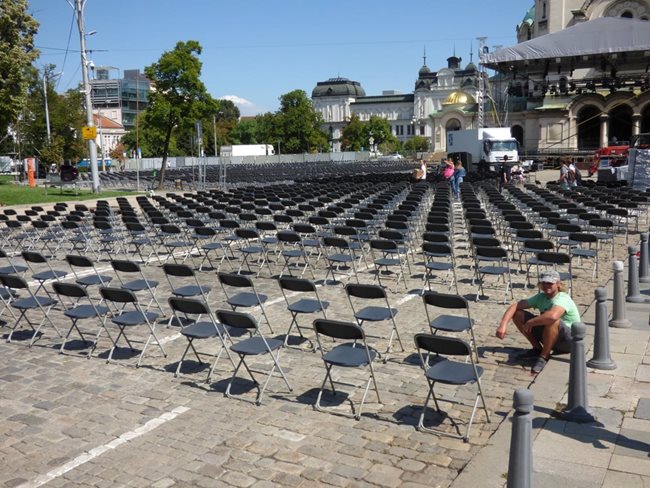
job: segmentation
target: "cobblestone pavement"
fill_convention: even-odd
[[[0,422],[0,486],[150,486],[154,487],[191,486],[448,486],[487,441],[511,409],[513,389],[528,386],[533,379],[527,366],[510,360],[510,355],[526,344],[512,331],[503,342],[494,338],[494,330],[503,310],[503,304],[470,302],[484,374],[483,383],[492,420],[489,424],[479,409],[469,442],[420,432],[415,429],[427,387],[415,353],[412,335],[428,330],[423,304],[417,291],[422,287],[420,265],[413,264],[413,273],[408,280],[408,292],[388,293],[391,304],[399,310],[397,321],[405,352],[396,347],[388,362],[376,364],[376,373],[383,404],[376,404],[372,392],[360,421],[339,415],[314,411],[312,407],[325,372],[319,354],[311,352],[305,342],[282,351],[280,361],[294,389],[290,393],[279,378],[272,378],[261,406],[253,405],[255,390],[244,377],[234,385],[243,398],[229,399],[223,396],[232,368],[222,357],[209,384],[205,383],[207,368],[188,359],[178,379],[172,374],[187,342],[174,327],[166,327],[166,318],[157,327],[168,357],[150,345],[140,368],[134,367],[136,358],[123,349],[109,365],[105,360],[110,342],[104,337],[90,360],[79,343],[63,356],[58,350],[61,342],[50,327],[31,349],[28,345],[30,336],[22,333],[12,343],[0,342],[0,379],[3,416]],[[282,336],[291,321],[277,283],[266,270],[256,282],[269,299],[267,310],[276,335]],[[341,285],[319,286],[320,298],[331,302],[328,318],[353,320],[349,304]],[[461,236],[456,236],[460,293],[473,299],[476,290]],[[575,297],[583,309],[591,302],[598,280],[591,281],[591,270],[577,270]],[[355,401],[360,400],[367,372],[361,370],[336,371],[348,384],[340,388]],[[199,279],[214,288],[209,301],[214,309],[226,307],[214,273],[204,271]],[[371,344],[382,350],[390,330],[387,324],[367,325]],[[440,388],[444,398],[469,402],[475,393],[472,387]],[[147,275],[162,282],[157,294],[165,301],[170,291],[157,264],[146,268]],[[530,295],[523,273],[514,275],[516,300]],[[467,418],[471,409],[442,403],[449,415]],[[350,412],[341,392],[337,398],[327,400],[342,412]],[[448,419],[439,418],[431,411],[428,422],[453,430]],[[64,331],[69,323],[58,309],[51,314]],[[197,344],[200,350],[217,351],[217,342]],[[608,278],[611,265],[603,261],[600,282]],[[621,240],[616,246],[616,256],[621,260],[627,252]],[[374,276],[367,270],[361,273],[362,282],[371,282]],[[263,370],[269,366],[264,357],[252,365]],[[94,330],[95,324],[85,323],[83,329]],[[436,284],[435,289],[445,292],[447,288]],[[411,258],[416,264],[422,260],[416,255]]]

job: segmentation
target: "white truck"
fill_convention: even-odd
[[[511,136],[510,128],[481,128],[447,132],[447,153],[450,158],[460,158],[467,170],[477,169],[479,161],[483,159],[489,166],[493,170],[504,161],[510,163],[519,163],[519,146],[517,140]]]
[[[220,155],[224,157],[262,156],[274,155],[275,151],[273,145],[267,144],[249,144],[245,145],[225,145],[220,147]]]

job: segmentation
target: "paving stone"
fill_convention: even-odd
[[[650,420],[650,398],[640,398],[637,405],[634,415],[635,418],[646,420]]]

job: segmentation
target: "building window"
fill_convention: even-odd
[[[425,128],[424,126],[420,126],[420,135],[423,136],[425,135]]]
[[[621,14],[621,17],[626,18],[632,18],[634,17],[633,13],[629,11],[626,11]]]
[[[542,5],[542,13],[541,17],[542,19],[546,19],[547,6],[546,2],[543,2]]]

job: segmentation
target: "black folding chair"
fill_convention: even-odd
[[[102,318],[109,312],[108,306],[96,305],[88,294],[86,287],[76,283],[55,282],[52,287],[65,307],[64,315],[70,319],[72,323],[67,333],[64,338],[60,348],[60,353],[64,353],[66,344],[73,330],[77,332],[79,336],[84,343],[91,343],[86,357],[90,358],[93,351],[96,347],[102,331],[104,330]],[[78,326],[80,320],[98,319],[97,330],[93,341],[87,341]],[[67,298],[70,303],[65,303]]]
[[[333,395],[337,394],[331,374],[331,370],[335,366],[346,368],[355,368],[368,367],[369,375],[362,398],[358,405],[358,411],[355,407],[355,404],[351,401],[352,414],[339,411],[334,412],[346,416],[350,416],[359,421],[371,383],[373,384],[377,397],[377,401],[381,404],[381,400],[372,363],[379,354],[367,345],[365,334],[362,328],[356,324],[326,319],[316,319],[313,324],[316,335],[318,346],[321,351],[326,373],[314,405],[315,409],[322,412],[332,412],[332,408],[322,407],[321,402],[326,384],[329,380]],[[344,340],[351,342],[339,343],[332,348],[325,348],[323,336],[336,340]]]
[[[32,272],[32,279],[38,282],[38,286],[34,294],[36,296],[41,289],[46,293],[48,297],[53,298],[45,286],[46,281],[59,280],[65,277],[68,273],[67,271],[57,270],[53,269],[48,259],[44,255],[39,252],[31,251],[23,251],[21,254],[24,260],[30,268]],[[39,271],[36,265],[45,265],[45,269]]]
[[[459,339],[450,337],[421,333],[415,335],[415,342],[428,385],[428,393],[419,418],[418,430],[462,439],[468,443],[470,431],[480,398],[486,417],[486,421],[490,422],[489,415],[481,387],[480,379],[483,373],[483,368],[475,364],[471,348],[467,343]],[[447,416],[445,412],[441,411],[434,389],[437,382],[448,385],[463,385],[476,383],[477,391],[471,415],[465,433],[461,433],[459,427],[463,423],[450,418],[451,422],[457,433],[425,427],[424,423],[427,407],[432,397],[438,413]],[[466,356],[470,357],[470,362],[460,362],[448,359],[444,356]],[[450,403],[463,404],[460,402],[450,400]]]
[[[218,273],[218,279],[226,297],[226,301],[231,307],[234,312],[239,308],[252,309],[259,307],[260,312],[269,327],[272,334],[273,329],[267,315],[263,304],[268,300],[268,296],[264,294],[258,293],[253,281],[248,277],[243,275],[224,273]],[[234,294],[233,289],[236,289],[238,292]],[[248,291],[238,291],[246,288]]]
[[[320,300],[316,285],[309,280],[292,277],[280,277],[278,281],[289,312],[290,312],[292,319],[285,336],[284,345],[289,347],[288,343],[291,332],[294,326],[300,335],[300,338],[308,340],[311,345],[311,341],[304,336],[302,332],[302,328],[298,322],[298,316],[317,313],[322,313],[323,317],[326,318],[326,311],[329,306],[329,302]],[[301,298],[290,303],[286,291],[304,294],[309,293],[313,294],[314,298]]]
[[[168,301],[177,322],[184,324],[179,333],[187,339],[188,343],[179,362],[175,371],[175,378],[180,373],[183,362],[190,348],[200,364],[204,364],[201,358],[202,353],[198,352],[194,345],[194,340],[208,340],[217,337],[221,346],[218,353],[209,356],[215,357],[207,375],[206,382],[210,382],[213,373],[217,363],[224,351],[234,367],[234,362],[227,348],[226,341],[233,342],[225,325],[219,323],[206,303],[198,299],[182,297],[170,297]],[[206,315],[206,319],[200,319]]]
[[[239,356],[239,362],[236,366],[225,393],[227,397],[232,398],[238,395],[231,394],[231,388],[241,366],[245,368],[258,391],[255,401],[255,405],[261,405],[263,394],[270,380],[275,372],[279,372],[289,391],[294,391],[279,364],[279,354],[284,344],[283,340],[274,338],[267,338],[262,334],[257,320],[249,314],[233,311],[219,310],[216,315],[220,323],[232,329],[242,329],[251,333],[251,337],[233,343],[230,350]],[[272,360],[273,365],[267,373],[266,381],[260,386],[246,360],[250,356],[255,357],[269,354]]]
[[[108,314],[103,317],[103,324],[106,329],[109,316],[112,323],[118,327],[119,333],[115,339],[109,334],[113,345],[107,358],[107,363],[111,361],[114,352],[118,347],[119,340],[123,337],[131,350],[136,351],[132,343],[127,336],[126,331],[138,327],[146,326],[148,330],[148,335],[140,354],[135,367],[139,367],[144,356],[146,350],[152,338],[160,349],[164,357],[166,357],[166,353],[161,342],[156,335],[155,330],[156,319],[160,316],[156,313],[147,311],[141,307],[134,292],[126,289],[120,288],[101,287],[99,290],[102,298],[107,304],[110,310]]]
[[[111,264],[120,283],[120,288],[127,290],[134,293],[146,293],[149,302],[144,310],[147,312],[154,302],[164,317],[165,313],[156,296],[156,292],[159,282],[155,280],[151,280],[146,278],[139,264],[133,261],[117,260],[112,260]],[[126,281],[125,276],[132,276],[136,279]]]
[[[95,285],[107,286],[112,281],[113,277],[108,275],[101,275],[98,271],[93,261],[85,256],[71,255],[67,255],[65,258],[69,265],[75,277],[75,282],[85,288]],[[85,270],[92,270],[92,274],[82,273],[77,271],[77,268],[82,268]]]

